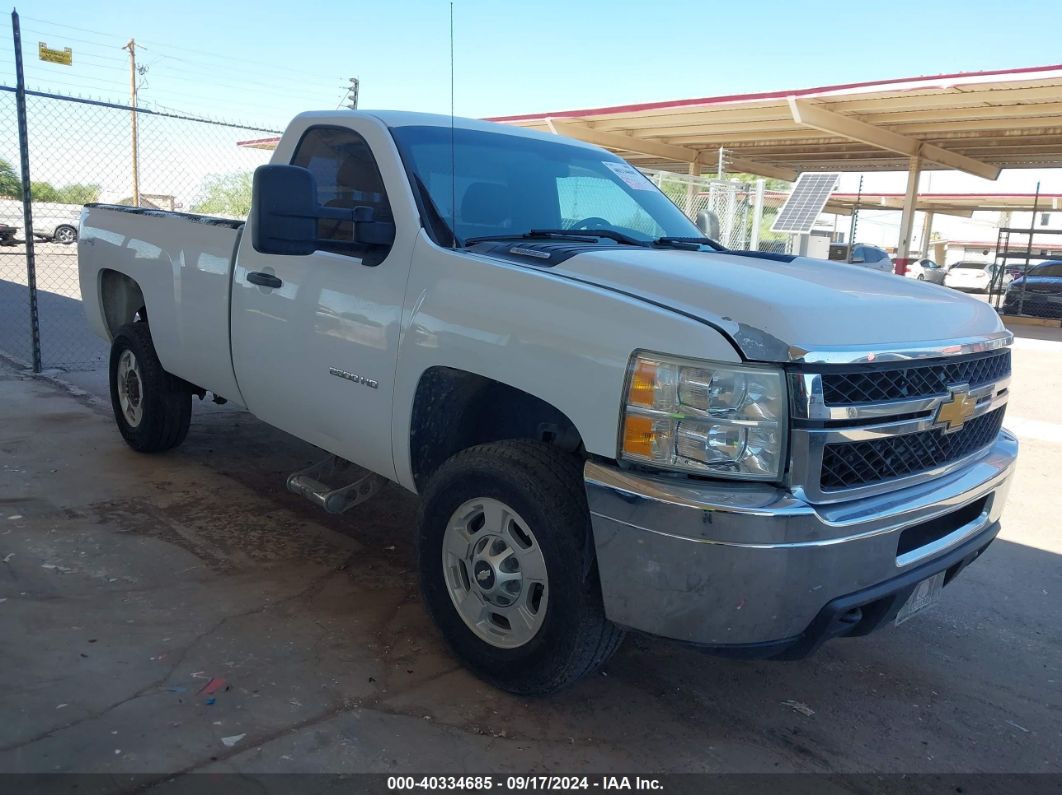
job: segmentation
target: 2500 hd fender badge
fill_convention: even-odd
[[[373,389],[377,389],[379,385],[378,380],[369,379],[359,375],[330,366],[329,371],[331,375],[348,380],[361,385],[367,386]]]

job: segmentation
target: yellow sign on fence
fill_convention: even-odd
[[[39,42],[39,59],[42,61],[66,65],[72,65],[72,50],[68,47],[61,50],[48,48],[45,42]]]

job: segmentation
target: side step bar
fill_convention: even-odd
[[[289,476],[287,480],[287,490],[302,496],[330,513],[337,514],[342,513],[366,501],[376,494],[384,483],[385,479],[336,456],[331,456]]]

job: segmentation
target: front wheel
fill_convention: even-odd
[[[418,555],[422,588],[429,611],[449,645],[470,669],[497,687],[519,694],[542,694],[560,689],[599,667],[617,650],[624,633],[604,617],[579,459],[540,442],[515,440],[476,446],[455,455],[432,478],[422,504],[418,541]]]
[[[72,244],[77,241],[78,233],[75,227],[68,225],[61,225],[55,230],[53,238],[55,242],[66,245]]]
[[[113,411],[118,429],[128,445],[138,452],[161,452],[177,446],[183,441],[189,429],[191,410],[191,393],[183,383],[164,370],[155,352],[147,322],[138,322],[122,326],[114,337],[110,357],[110,391]]]

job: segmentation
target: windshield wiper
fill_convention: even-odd
[[[471,237],[464,240],[465,246],[480,242],[520,239],[557,239],[574,240],[591,243],[600,238],[606,238],[623,244],[644,247],[649,245],[648,241],[639,240],[623,233],[608,229],[566,230],[562,229],[533,229],[525,233],[516,233],[505,235],[496,235]]]
[[[726,249],[717,242],[705,237],[679,237],[667,236],[656,239],[651,245],[662,247],[682,248],[692,250],[699,250],[701,246],[708,246],[717,251],[725,251]]]

